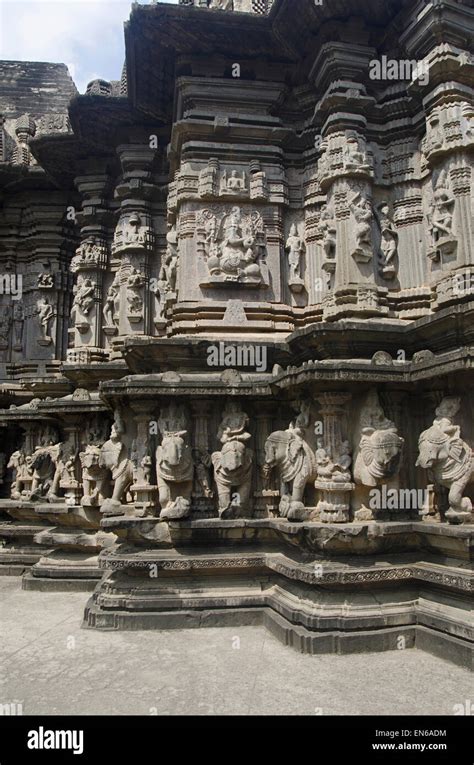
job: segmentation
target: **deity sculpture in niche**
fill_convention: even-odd
[[[356,221],[355,232],[355,246],[352,252],[352,256],[358,263],[367,263],[371,260],[373,255],[372,248],[372,206],[367,198],[359,189],[354,195],[350,201],[349,207]]]
[[[103,314],[105,322],[104,330],[111,330],[116,331],[116,322],[118,310],[118,304],[120,289],[119,273],[117,273],[107,292],[104,303]]]
[[[355,133],[350,133],[346,138],[343,154],[344,170],[347,171],[353,171],[369,173],[371,169],[367,154],[365,140],[360,136]]]
[[[447,174],[443,171],[439,176],[434,189],[433,198],[429,215],[429,221],[432,238],[432,246],[428,253],[431,260],[435,261],[441,261],[446,258],[452,259],[456,255],[457,249],[457,240],[453,233],[453,224],[455,203],[455,199],[449,190],[448,183]]]
[[[50,328],[54,315],[54,310],[47,297],[43,297],[38,300],[36,306],[36,313],[38,317],[38,321],[40,332],[40,336],[37,340],[38,344],[46,346],[52,344],[53,340],[50,334],[51,330]]]
[[[147,225],[144,214],[140,214],[136,212],[123,214],[116,229],[112,246],[112,251],[114,255],[123,250],[137,250],[150,249],[154,241],[154,235],[151,226]]]
[[[380,487],[385,486],[389,489],[398,489],[399,483],[398,477],[403,455],[404,439],[398,435],[398,430],[394,423],[386,418],[379,401],[376,389],[369,391],[361,411],[358,435],[359,441],[357,445],[354,469],[354,477],[356,484],[356,520],[372,520],[376,515],[375,511],[368,507],[369,501],[369,487]]]
[[[166,291],[174,294],[176,290],[178,261],[179,256],[178,249],[178,236],[174,225],[167,234],[166,238],[167,242],[167,249],[164,261],[160,273],[160,280],[166,284]]]
[[[89,278],[79,279],[74,291],[74,299],[71,311],[71,316],[77,329],[81,332],[87,331],[90,326],[89,315],[94,305],[94,297],[96,288],[96,284]]]
[[[326,275],[327,287],[329,290],[331,286],[331,274],[334,274],[336,269],[336,259],[337,231],[334,213],[330,206],[325,202],[321,209],[318,227],[318,231],[321,237],[320,242],[325,257],[321,266]]]
[[[86,267],[95,266],[101,263],[105,263],[107,255],[107,247],[106,243],[96,237],[92,236],[84,240],[77,249],[71,263],[71,270],[74,272],[78,270],[81,266]]]
[[[132,268],[127,280],[127,290],[126,294],[127,304],[127,316],[130,322],[135,323],[140,322],[143,318],[144,301],[143,298],[143,288],[145,283],[145,279],[138,269]]]
[[[390,210],[390,205],[384,201],[377,206],[377,217],[380,229],[381,239],[379,257],[379,270],[381,275],[387,280],[392,279],[396,276],[397,270],[397,266],[396,262],[397,258],[399,237],[394,225]]]
[[[429,478],[434,482],[439,507],[442,517],[452,524],[470,523],[473,519],[471,499],[463,496],[465,488],[474,481],[474,460],[472,448],[460,437],[460,426],[454,424],[453,419],[458,414],[461,404],[460,398],[455,397],[444,398],[436,410],[436,417],[431,427],[422,433],[419,439],[419,453],[416,465],[427,470]],[[449,490],[448,498],[449,508],[444,504],[443,488]]]
[[[263,286],[263,281],[260,263],[266,252],[264,225],[261,215],[257,212],[243,215],[240,207],[233,207],[230,213],[223,215],[220,219],[210,210],[202,210],[197,217],[198,252],[206,259],[210,277],[200,285],[204,287],[221,286],[234,286],[259,287]]]
[[[296,293],[301,292],[304,288],[304,282],[301,276],[301,263],[302,257],[305,251],[305,241],[299,236],[297,226],[294,222],[291,226],[290,233],[286,243],[286,249],[288,253],[289,275],[289,287],[291,291]]]
[[[161,412],[158,425],[162,440],[156,451],[156,470],[161,510],[160,518],[167,520],[181,520],[187,518],[191,512],[191,498],[193,485],[194,467],[191,447],[189,441],[189,428],[185,408],[172,403]]]
[[[101,507],[102,512],[109,515],[120,514],[122,503],[126,503],[127,493],[133,481],[133,467],[131,461],[128,457],[128,450],[122,439],[125,432],[125,427],[121,416],[117,412],[111,431],[109,440],[104,443],[100,450],[99,467],[106,469],[113,483],[112,497],[105,499]]]
[[[234,195],[244,194],[248,192],[246,173],[244,171],[240,174],[235,170],[231,171],[230,176],[225,169],[221,177],[220,186],[220,194],[223,195],[227,194]]]
[[[251,512],[251,488],[253,453],[246,445],[252,437],[246,430],[250,418],[241,409],[237,402],[229,402],[225,409],[218,433],[218,438],[223,445],[221,452],[214,452],[211,457],[214,468],[214,478],[218,489],[219,516],[223,519],[230,519],[236,517],[244,517]]]

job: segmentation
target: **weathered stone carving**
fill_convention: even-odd
[[[74,299],[71,311],[71,316],[75,326],[79,332],[84,332],[88,330],[90,326],[90,322],[89,315],[94,305],[94,297],[96,288],[96,284],[89,278],[80,278],[74,290]]]
[[[345,148],[343,153],[344,171],[353,171],[369,173],[371,170],[371,165],[369,161],[365,141],[365,139],[361,136],[355,133],[349,133],[346,138]]]
[[[144,250],[151,250],[154,244],[154,233],[152,228],[145,221],[145,217],[134,211],[133,213],[124,214],[121,218],[116,229],[112,246],[112,252],[114,255],[126,250],[133,250],[137,251]]]
[[[271,434],[265,444],[265,462],[262,468],[263,477],[268,480],[273,469],[277,468],[280,485],[280,495],[279,514],[289,520],[303,520],[307,514],[303,502],[304,491],[309,482],[317,480],[317,468],[315,455],[312,449],[304,437],[304,430],[296,425],[291,424],[287,431],[278,431]]]
[[[212,461],[214,468],[214,476],[218,491],[219,505],[219,516],[224,519],[248,515],[251,510],[251,488],[253,453],[246,445],[252,436],[245,430],[250,420],[237,403],[231,402],[226,407],[219,430],[218,437],[223,445],[222,451],[212,453]]]
[[[286,249],[288,253],[289,275],[289,287],[291,291],[296,293],[301,292],[304,288],[304,282],[301,275],[301,263],[302,257],[305,251],[305,246],[304,239],[301,238],[298,233],[297,225],[294,223],[291,227],[289,236],[286,243]]]
[[[453,221],[454,215],[455,199],[449,190],[448,185],[447,174],[442,172],[437,180],[434,191],[429,217],[429,221],[432,239],[432,246],[428,253],[429,258],[435,262],[448,258],[452,258],[456,255],[457,249],[457,240],[453,233]]]
[[[33,478],[32,456],[27,454],[25,450],[22,448],[12,453],[6,468],[13,470],[13,478],[11,486],[11,498],[17,500],[29,498],[31,491],[31,486]]]
[[[36,313],[38,317],[38,321],[40,332],[40,336],[37,340],[38,344],[47,346],[53,343],[53,339],[50,334],[51,330],[51,326],[54,316],[54,310],[47,297],[43,297],[38,300],[36,306]]]
[[[128,457],[128,451],[126,446],[122,439],[125,429],[122,417],[117,413],[112,427],[109,440],[104,443],[100,450],[99,467],[104,468],[109,472],[113,485],[112,497],[105,499],[101,507],[101,511],[105,514],[115,514],[120,513],[122,503],[126,503],[126,497],[133,480],[133,467],[131,461]]]
[[[107,257],[107,244],[97,237],[92,236],[85,239],[78,248],[71,262],[71,271],[76,272],[82,268],[101,267],[105,265]]]
[[[117,273],[114,278],[114,279],[107,292],[104,303],[103,314],[105,322],[104,331],[111,330],[116,331],[116,325],[119,307],[120,283],[119,278],[119,274]]]
[[[421,434],[419,441],[419,455],[416,465],[422,468],[428,470],[429,476],[433,479],[438,496],[443,494],[439,491],[443,486],[449,490],[448,500],[449,504],[448,510],[440,501],[440,512],[452,524],[456,524],[470,522],[472,518],[472,503],[469,498],[463,496],[464,490],[474,479],[474,461],[472,449],[460,436],[460,427],[453,424],[453,420],[459,411],[461,404],[460,398],[454,397],[444,398],[436,410],[436,417],[432,426]]]
[[[397,273],[397,266],[396,262],[398,251],[398,242],[399,238],[390,213],[390,207],[387,202],[383,202],[377,206],[377,217],[380,229],[381,239],[379,257],[379,270],[381,275],[386,279],[393,279]]]
[[[398,488],[398,476],[403,455],[404,439],[398,435],[398,431],[394,423],[386,418],[379,401],[377,392],[374,388],[367,396],[360,415],[360,439],[357,447],[354,468],[354,479],[358,488],[359,500],[357,504],[359,508],[356,513],[356,519],[369,519],[374,517],[372,510],[367,507],[368,493],[359,487],[378,487],[385,485],[390,488]]]
[[[23,306],[18,302],[13,303],[13,313],[12,317],[13,323],[13,328],[12,347],[14,351],[21,351],[23,347],[24,310]]]
[[[127,290],[126,294],[127,306],[127,317],[131,323],[137,323],[143,320],[144,301],[143,296],[143,290],[145,283],[145,279],[138,269],[132,268],[131,272],[127,280]]]
[[[0,307],[0,350],[6,350],[9,346],[9,341],[10,331],[12,323],[12,309],[11,305],[5,305]]]
[[[209,271],[209,279],[202,283],[203,287],[240,285],[248,287],[261,287],[263,283],[260,261],[264,257],[266,249],[263,219],[257,211],[243,216],[240,207],[234,207],[231,212],[218,219],[211,210],[202,210],[197,217],[198,250],[206,260]]]
[[[170,520],[179,520],[188,517],[191,511],[191,497],[193,484],[194,468],[191,447],[189,441],[189,431],[186,414],[184,407],[170,404],[168,408],[162,411],[158,422],[158,426],[162,437],[162,441],[156,452],[156,469],[161,510],[160,518]]]
[[[372,234],[372,222],[373,214],[371,204],[367,198],[359,189],[353,196],[350,202],[350,208],[356,222],[355,231],[355,246],[351,253],[353,258],[360,263],[367,263],[371,260],[373,255]]]
[[[248,193],[247,178],[246,174],[243,170],[240,174],[237,170],[232,170],[229,175],[225,169],[221,176],[220,185],[220,195],[244,195]]]
[[[89,443],[79,455],[82,472],[82,476],[83,496],[81,500],[81,505],[85,507],[99,507],[110,495],[110,482],[109,478],[110,474],[107,468],[101,465],[101,447]]]

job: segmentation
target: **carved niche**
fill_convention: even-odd
[[[234,287],[259,288],[269,286],[264,283],[261,267],[266,255],[266,243],[264,223],[261,214],[255,211],[243,214],[240,207],[236,206],[228,213],[225,209],[221,212],[216,209],[205,209],[198,212],[197,217],[196,233],[198,254],[205,260],[209,276],[200,285],[205,288],[220,287]]]
[[[439,175],[434,187],[432,200],[428,217],[432,242],[428,254],[429,258],[435,262],[444,262],[447,260],[451,260],[456,257],[458,244],[456,236],[453,233],[453,228],[454,212],[456,201],[449,188],[449,183],[446,171],[442,171]]]
[[[289,280],[288,282],[290,290],[295,293],[303,292],[304,287],[304,281],[302,277],[302,261],[306,248],[305,242],[303,238],[299,236],[297,225],[293,222],[286,244],[286,250],[288,254]]]

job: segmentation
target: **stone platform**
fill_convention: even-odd
[[[292,524],[281,520],[251,521],[200,521],[166,525],[155,519],[104,519],[104,525],[126,541],[100,554],[99,561],[105,573],[86,606],[84,625],[98,629],[172,629],[263,624],[283,642],[309,654],[388,650],[415,646],[472,669],[474,632],[472,619],[474,527],[451,527],[433,523],[328,525],[324,524]]]

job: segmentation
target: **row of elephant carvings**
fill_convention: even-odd
[[[162,411],[158,424],[161,441],[155,452],[155,461],[137,437],[129,450],[124,441],[125,426],[122,415],[117,412],[109,436],[102,444],[90,443],[79,453],[74,454],[61,443],[55,443],[52,433],[46,434],[31,455],[22,448],[13,453],[8,464],[13,471],[11,494],[13,500],[60,501],[89,508],[99,508],[104,514],[121,514],[130,499],[153,514],[156,502],[154,494],[158,491],[161,520],[182,520],[191,516],[193,495],[198,486],[199,496],[209,499],[217,492],[219,518],[249,517],[252,513],[254,452],[250,447],[249,418],[237,402],[230,402],[225,408],[217,435],[222,448],[212,454],[191,445],[185,405],[171,404]],[[376,391],[371,390],[361,411],[354,455],[349,440],[343,440],[339,422],[319,430],[321,422],[311,425],[310,402],[301,402],[299,414],[286,429],[271,433],[266,440],[260,472],[264,487],[263,496],[279,496],[278,515],[292,521],[348,522],[351,518],[351,506],[356,520],[376,520],[377,514],[367,500],[372,490],[399,491],[399,473],[403,457],[404,441],[393,422],[386,418]],[[474,477],[472,448],[460,437],[460,427],[452,422],[460,408],[460,398],[448,397],[439,404],[433,425],[420,435],[417,466],[426,470],[434,488],[437,507],[442,519],[454,523],[472,522],[472,502],[463,492]],[[316,489],[319,500],[316,508],[305,507],[305,492],[310,484]],[[268,489],[273,472],[279,477],[279,492]],[[152,485],[153,467],[156,471],[156,485]]]

